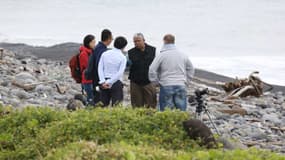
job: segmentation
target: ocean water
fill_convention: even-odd
[[[37,46],[48,46],[65,42],[81,42],[84,36],[90,33],[95,35],[98,41],[100,38],[100,33],[103,28],[110,28],[115,36],[123,35],[127,37],[129,41],[128,49],[133,47],[132,40],[133,33],[140,32],[145,33],[146,41],[160,49],[162,45],[162,38],[165,33],[173,33],[176,37],[176,43],[180,50],[189,55],[195,67],[204,69],[233,77],[245,77],[252,71],[258,70],[262,79],[270,83],[285,85],[285,0],[279,0],[174,0],[85,0],[83,1],[75,0],[0,0],[0,42],[25,43]]]

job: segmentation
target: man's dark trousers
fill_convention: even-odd
[[[111,103],[109,102],[112,101],[112,106],[117,104],[123,101],[123,85],[121,81],[118,81],[114,83],[110,89],[101,89],[101,95],[100,93],[101,98],[101,102],[102,102],[104,106],[107,106]]]
[[[132,81],[130,86],[131,94],[131,103],[133,107],[142,107],[144,106],[150,108],[156,108],[157,103],[156,94],[156,90],[155,86],[151,83],[144,85],[140,85],[133,82]]]

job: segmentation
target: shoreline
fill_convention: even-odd
[[[56,61],[62,61],[66,63],[67,63],[71,56],[72,56],[78,52],[79,51],[77,51],[80,45],[79,43],[68,42],[66,43],[62,43],[47,47],[41,46],[33,46],[22,43],[0,43],[0,48],[3,48],[11,51],[15,53],[19,57],[36,56],[37,58],[41,58]],[[228,76],[198,68],[196,68],[195,71],[195,76],[199,78],[206,79],[212,81],[228,82],[234,80],[234,78],[228,77]],[[285,86],[270,84],[274,87],[273,88],[272,92],[281,92],[285,93]],[[247,78],[245,77],[238,77],[241,78]],[[216,85],[211,87],[216,87],[217,89]]]
[[[214,89],[211,85],[199,83],[198,81],[194,81],[187,91],[189,96],[194,95],[193,93],[196,89],[208,87],[212,93],[208,96],[205,96],[205,103],[214,118],[214,124],[218,127],[220,134],[226,137],[231,137],[237,140],[238,144],[242,147],[256,147],[280,153],[285,153],[284,144],[285,121],[284,117],[285,113],[285,96],[283,92],[269,92],[259,97],[250,96],[248,97],[227,100],[227,93]],[[16,54],[8,49],[4,53],[4,58],[0,66],[1,77],[0,82],[0,105],[11,106],[16,109],[22,109],[28,106],[32,106],[39,107],[44,106],[59,109],[65,109],[69,104],[73,105],[77,108],[85,108],[84,104],[80,101],[74,99],[74,95],[81,94],[81,89],[80,84],[76,84],[71,77],[68,65],[64,62],[57,59],[53,60],[42,58],[48,58],[45,54],[41,54],[41,59],[30,53],[23,52],[23,46],[21,46],[18,53],[27,53],[23,55]],[[208,78],[213,81],[231,80],[230,78],[202,70],[196,70],[196,75],[202,79]],[[124,99],[122,103],[123,106],[130,106],[130,92],[126,72],[124,78],[125,85],[124,90]],[[59,47],[58,52],[51,52],[63,59],[70,59],[63,52],[64,50]],[[194,104],[187,103],[187,112],[192,115],[196,113]],[[202,117],[205,124],[209,124],[209,118],[205,115]],[[212,125],[207,126],[213,131],[215,130]]]

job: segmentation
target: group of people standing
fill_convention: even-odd
[[[156,48],[146,43],[143,33],[136,33],[133,38],[134,46],[132,49],[128,50],[126,56],[124,50],[128,43],[126,38],[121,36],[114,39],[114,49],[108,49],[108,46],[113,42],[113,36],[111,31],[107,29],[104,29],[101,34],[101,41],[96,45],[95,35],[87,35],[84,39],[83,44],[80,48],[80,53],[79,57],[80,65],[80,69],[82,72],[82,86],[87,95],[87,100],[89,105],[96,105],[100,103],[104,106],[115,105],[123,101],[123,85],[122,80],[126,67],[129,67],[130,92],[131,96],[131,105],[134,107],[142,107],[157,108],[157,87],[160,87],[159,100],[159,110],[163,111],[166,107],[175,108],[185,111],[187,106],[186,93],[186,89],[194,75],[194,69],[192,64],[187,55],[180,52],[175,45],[175,37],[169,33],[163,37],[164,44],[160,54],[156,54]]]

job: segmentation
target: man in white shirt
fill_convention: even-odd
[[[124,57],[123,51],[127,44],[127,42],[126,38],[122,37],[117,37],[115,40],[114,45],[114,49],[110,50],[107,51],[103,53],[101,58],[100,59],[98,67],[99,79],[99,83],[101,87],[101,101],[105,107],[109,105],[111,100],[112,100],[112,106],[119,103],[123,100],[123,87],[122,80],[127,61],[125,55]]]

